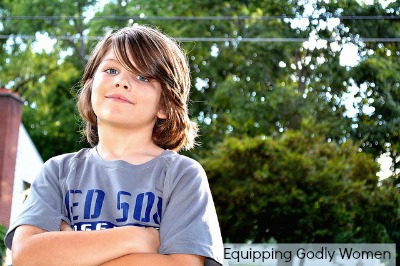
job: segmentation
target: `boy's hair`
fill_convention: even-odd
[[[159,82],[162,88],[161,109],[166,115],[166,119],[158,118],[153,129],[152,138],[156,145],[164,149],[177,150],[184,149],[188,150],[194,147],[198,129],[197,124],[189,119],[188,110],[189,91],[191,86],[190,71],[185,53],[176,42],[159,31],[148,26],[134,26],[123,28],[103,38],[95,47],[88,61],[81,81],[82,87],[80,91],[77,105],[85,125],[83,132],[91,146],[97,145],[99,140],[98,136],[97,119],[91,104],[91,93],[94,74],[104,56],[109,50],[113,49],[120,64],[133,73],[139,74]],[[133,64],[128,58],[133,58]]]

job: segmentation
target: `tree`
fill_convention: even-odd
[[[225,242],[239,243],[248,241],[265,242],[275,239],[279,243],[377,243],[398,241],[398,231],[400,220],[399,210],[400,198],[396,188],[390,185],[378,186],[378,179],[376,173],[378,166],[371,156],[365,153],[358,152],[358,146],[349,141],[340,145],[334,142],[327,142],[324,136],[319,136],[315,129],[305,128],[299,131],[288,131],[276,138],[266,136],[237,138],[233,137],[226,138],[223,143],[217,146],[207,158],[201,161],[208,174],[219,216]]]
[[[23,113],[23,122],[44,160],[58,154],[76,150],[88,144],[80,141],[79,135],[80,127],[77,117],[75,102],[79,82],[89,51],[86,38],[86,23],[84,19],[84,13],[97,2],[88,0],[71,2],[59,1],[54,1],[50,4],[44,1],[3,1],[3,13],[8,15],[3,22],[4,31],[11,35],[8,41],[11,45],[3,45],[2,62],[2,70],[0,77],[2,86],[9,87],[14,91],[19,93],[25,102]],[[48,51],[37,51],[36,42],[23,36],[32,36],[37,34],[43,34],[50,37],[54,36],[63,37],[54,41],[52,49]]]
[[[348,130],[348,137],[362,142],[361,149],[372,154],[376,158],[385,153],[389,154],[393,161],[392,172],[398,172],[399,166],[399,133],[398,129],[400,125],[398,120],[400,100],[399,87],[399,79],[396,73],[400,70],[399,49],[399,42],[393,41],[398,35],[399,28],[398,17],[400,13],[400,1],[392,1],[385,7],[380,0],[371,5],[359,3],[355,1],[335,1],[327,5],[320,3],[317,8],[326,8],[325,18],[337,15],[348,18],[342,20],[335,31],[342,39],[343,43],[350,42],[357,46],[360,62],[349,70],[346,83],[356,91],[355,96],[358,101],[354,104],[358,111],[352,119],[351,126]],[[369,42],[364,40],[381,38],[375,42]],[[363,16],[364,20],[358,20],[351,17]]]

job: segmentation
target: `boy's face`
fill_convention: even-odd
[[[93,109],[97,117],[98,126],[109,126],[136,131],[141,131],[145,130],[152,131],[157,118],[166,118],[164,114],[160,109],[161,89],[161,84],[153,80],[148,80],[139,73],[135,74],[129,71],[122,66],[117,59],[112,49],[110,49],[103,58],[95,73],[93,78],[91,99]]]

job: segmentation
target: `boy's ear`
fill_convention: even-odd
[[[161,108],[157,113],[157,117],[160,119],[167,119],[167,115],[164,109]]]

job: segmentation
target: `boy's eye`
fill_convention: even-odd
[[[115,74],[117,74],[117,70],[113,68],[109,68],[105,70],[106,73],[114,75]]]
[[[149,81],[146,77],[139,75],[138,75],[137,79],[144,82],[148,82]]]

